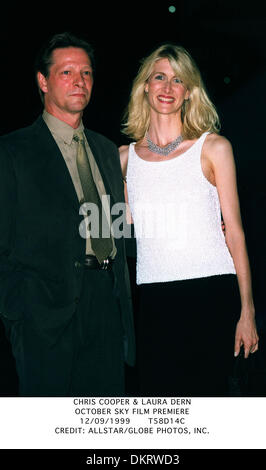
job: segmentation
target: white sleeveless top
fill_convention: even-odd
[[[235,274],[234,263],[227,247],[221,225],[221,212],[217,189],[207,180],[202,171],[201,162],[201,152],[204,141],[208,133],[206,132],[184,153],[173,159],[154,162],[144,160],[135,153],[135,143],[130,144],[127,172],[127,182],[128,198],[135,228],[137,247],[137,284],[173,281],[204,277],[222,274]]]

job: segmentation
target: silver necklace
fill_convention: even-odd
[[[151,152],[156,153],[162,156],[167,156],[177,148],[183,140],[183,139],[182,135],[178,136],[174,141],[170,142],[167,146],[163,147],[161,147],[156,144],[152,141],[147,132],[146,137],[146,138],[148,145],[148,147]]]

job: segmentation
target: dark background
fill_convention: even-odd
[[[266,84],[266,8],[264,0],[255,0],[248,3],[238,0],[191,0],[167,1],[159,2],[113,2],[92,4],[88,1],[74,4],[25,4],[20,7],[13,4],[2,9],[2,24],[0,32],[0,90],[1,94],[0,135],[29,124],[43,111],[35,82],[33,65],[36,53],[44,41],[52,34],[68,30],[88,40],[94,46],[96,57],[95,85],[91,102],[84,114],[84,125],[107,136],[118,145],[129,143],[127,138],[121,134],[121,122],[129,97],[132,81],[138,70],[141,58],[163,42],[174,42],[187,48],[198,64],[208,91],[220,114],[222,125],[221,133],[230,139],[233,145],[238,173],[239,194],[253,277],[254,294],[257,312],[257,318],[261,339],[264,338],[266,308],[265,303],[265,273],[266,249],[264,223],[266,204],[265,180],[266,174],[265,134]],[[11,395],[16,392],[16,380],[12,374],[13,367],[2,332],[0,330],[0,395]],[[132,284],[134,289],[134,261],[130,258]],[[171,5],[176,8],[175,14],[168,11]]]

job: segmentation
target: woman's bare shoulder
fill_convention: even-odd
[[[119,147],[120,158],[123,160],[128,158],[129,145],[123,145]]]
[[[119,147],[120,160],[123,176],[127,175],[126,174],[128,160],[129,146],[130,145],[123,145]]]
[[[230,142],[226,137],[214,133],[207,135],[207,136],[203,146],[203,155],[213,163],[218,161],[231,160],[233,159],[233,153],[232,146]]]
[[[225,137],[221,135],[215,133],[212,133],[208,134],[204,143],[205,150],[209,150],[213,151],[213,150],[222,152],[231,150],[232,148],[230,141]]]

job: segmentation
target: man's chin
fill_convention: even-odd
[[[82,114],[87,105],[88,104],[84,104],[82,107],[82,105],[78,106],[72,106],[68,108],[68,112],[71,114]]]
[[[75,99],[75,101],[69,104],[69,111],[74,113],[78,113],[83,111],[86,107],[87,106],[89,101],[86,99]]]

